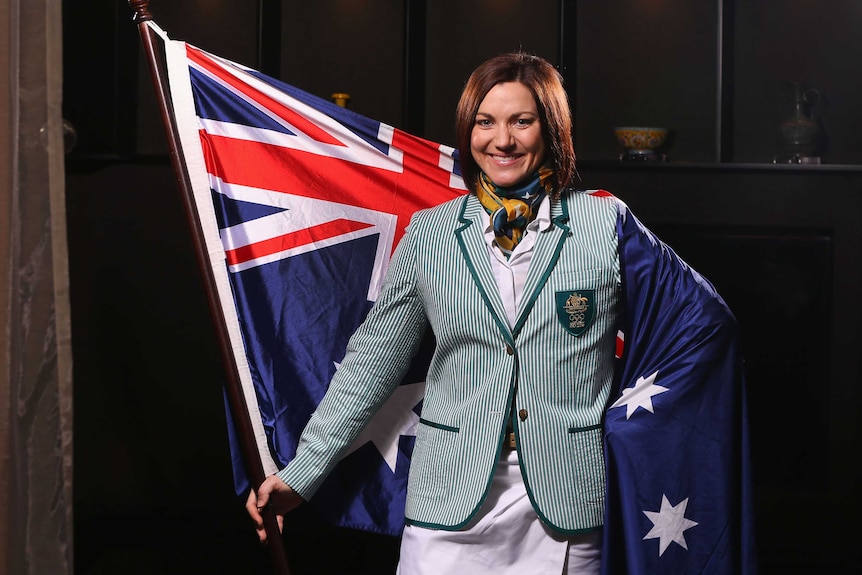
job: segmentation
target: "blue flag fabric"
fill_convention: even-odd
[[[413,212],[465,193],[453,149],[412,136],[168,37],[150,22],[165,41],[172,100],[186,164],[243,387],[248,413],[227,415],[250,417],[266,474],[274,473],[293,458],[300,434],[344,354],[347,340],[374,302],[390,256]],[[734,320],[711,286],[643,228],[620,201],[620,254],[626,300],[625,345],[618,375],[618,392],[606,415],[606,453],[609,487],[603,573],[751,573],[750,512],[741,366],[737,357]],[[323,517],[339,525],[395,535],[402,531],[407,472],[424,388],[423,352],[405,380],[311,501]],[[228,425],[238,495],[246,493],[249,487],[236,437]]]
[[[712,285],[643,226],[622,204],[618,228],[624,296],[623,351],[617,375],[618,391],[605,416],[605,448],[608,482],[603,574],[628,573],[663,574],[753,574],[758,569],[755,552],[743,366],[738,347],[737,326],[733,316]]]

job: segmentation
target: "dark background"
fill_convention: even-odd
[[[860,472],[860,374],[862,262],[862,81],[857,58],[862,52],[862,4],[855,0],[506,0],[332,0],[302,1],[152,0],[150,11],[171,37],[269,73],[318,96],[349,92],[353,110],[451,146],[455,103],[468,73],[488,56],[519,48],[542,55],[561,67],[574,108],[579,169],[585,187],[609,189],[627,202],[639,217],[716,285],[739,317],[747,362],[760,555],[763,573],[856,573],[862,571]],[[268,573],[268,553],[259,546],[231,482],[222,392],[224,378],[196,262],[131,9],[123,0],[92,0],[83,4],[64,1],[64,116],[76,129],[77,141],[66,162],[74,366],[75,573]],[[285,540],[294,573],[394,573],[398,540],[326,527],[305,510],[289,518]],[[819,166],[776,165],[777,125],[792,113],[792,82],[818,90],[822,100],[815,114],[826,135]],[[622,124],[663,125],[674,131],[666,163],[621,163],[612,128]]]

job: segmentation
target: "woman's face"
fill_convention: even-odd
[[[509,187],[519,183],[532,174],[543,164],[546,150],[542,135],[542,128],[534,99],[529,89],[521,82],[506,82],[494,86],[487,94],[479,106],[471,135],[471,153],[480,169],[499,187]]]

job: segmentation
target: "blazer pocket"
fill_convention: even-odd
[[[460,427],[455,427],[439,423],[427,420],[421,417],[420,416],[419,423],[424,425],[445,431],[457,433],[460,431]]]
[[[452,480],[450,467],[451,457],[445,456],[455,451],[460,428],[420,418],[410,468],[409,495],[414,498],[437,501],[452,495],[449,486]]]
[[[579,490],[583,493],[583,500],[591,502],[603,502],[605,497],[604,463],[602,441],[602,432],[604,426],[600,423],[594,425],[579,427],[570,427],[568,431],[573,443],[574,451],[578,468],[576,472],[581,477]]]

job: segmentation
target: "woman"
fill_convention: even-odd
[[[457,111],[457,135],[463,176],[471,194],[415,214],[392,260],[382,295],[350,342],[345,359],[302,436],[296,458],[249,496],[247,508],[265,539],[259,508],[271,504],[279,516],[311,497],[344,451],[400,381],[427,327],[432,329],[438,344],[428,373],[423,410],[411,463],[399,573],[501,573],[508,569],[540,573],[599,573],[604,493],[601,422],[611,386],[619,291],[615,202],[567,189],[575,171],[570,109],[559,73],[546,60],[520,52],[494,57],[477,68],[466,83]]]

